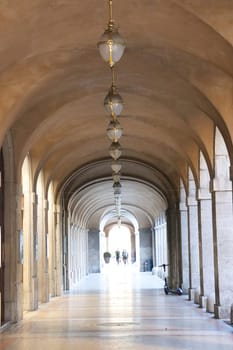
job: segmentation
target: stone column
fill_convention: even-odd
[[[99,231],[100,248],[99,253],[100,251],[100,257],[99,255],[100,263],[100,271],[101,273],[103,269],[105,264],[104,261],[103,254],[106,250],[106,243],[105,232],[103,231]]]
[[[43,232],[44,236],[44,277],[44,302],[48,302],[49,300],[49,280],[48,261],[48,251],[49,247],[48,236],[48,215],[49,205],[48,200],[44,200],[44,208],[43,212],[44,218],[44,228]]]
[[[154,233],[155,247],[155,265],[158,266],[159,264],[159,231],[157,227],[155,225],[154,229]]]
[[[69,268],[68,249],[69,245],[68,238],[68,215],[67,211],[63,209],[62,216],[62,253],[63,273],[63,289],[65,290],[69,290],[70,286],[69,285]]]
[[[168,253],[169,265],[168,269],[169,273],[169,283],[172,288],[176,288],[181,287],[182,283],[181,262],[181,246],[180,227],[179,223],[180,219],[179,214],[179,205],[175,202],[172,207],[170,206],[167,211],[167,231]]]
[[[131,231],[130,230],[131,238],[131,262],[134,263],[136,262],[136,248],[135,233]]]
[[[38,285],[39,297],[39,301],[43,303],[48,302],[49,298],[48,297],[49,290],[48,285],[48,268],[46,252],[46,248],[47,230],[46,232],[47,224],[47,201],[44,200],[42,194],[39,198],[38,203],[38,209],[37,214],[38,220],[37,224],[38,234]]]
[[[199,251],[199,242],[198,219],[198,212],[197,201],[193,196],[189,196],[187,200],[188,214],[188,226],[189,258],[189,283],[190,287],[189,292],[189,300],[194,300],[195,303],[199,303],[200,283],[200,274]]]
[[[182,286],[184,293],[187,293],[189,289],[189,260],[189,249],[188,228],[188,214],[187,207],[185,203],[180,203],[180,218],[181,236],[181,240],[182,260]]]
[[[229,319],[230,317],[231,306],[233,299],[233,228],[233,220],[232,189],[232,185],[230,181],[218,178],[213,181],[212,191],[213,213],[213,226],[214,248],[215,282],[215,291],[216,295],[215,314],[215,318],[224,318]]]
[[[55,267],[54,265],[55,273],[55,294],[56,296],[60,296],[62,292],[63,286],[62,276],[63,270],[63,260],[62,255],[63,257],[62,246],[62,231],[61,227],[62,219],[62,215],[60,209],[60,205],[56,205],[54,209],[54,215],[55,235]]]
[[[23,268],[22,261],[20,258],[20,232],[22,228],[22,221],[21,204],[22,194],[21,187],[13,182],[6,179],[4,186],[5,193],[7,194],[7,199],[5,199],[4,226],[5,230],[4,249],[4,258],[3,262],[5,271],[4,272],[4,312],[5,320],[9,320],[13,322],[17,322],[21,320],[23,316]]]
[[[92,229],[94,230],[89,230],[88,235],[88,272],[91,273],[96,273],[100,272],[100,258],[99,254],[100,246],[100,241],[99,230],[97,229],[98,230]]]
[[[210,312],[214,312],[213,307],[211,307],[211,302],[214,298],[214,276],[213,243],[213,237],[212,214],[212,204],[211,195],[209,191],[203,189],[198,191],[199,209],[200,230],[201,236],[200,255],[202,256],[201,277],[200,305],[201,307],[205,308]]]
[[[107,231],[105,235],[106,239],[106,251],[109,251],[109,231]]]
[[[151,228],[152,236],[152,264],[153,266],[151,267],[155,267],[156,265],[156,246],[155,231],[153,227]]]
[[[145,271],[145,267],[149,268],[148,264],[146,267],[145,263],[151,261],[152,257],[152,241],[151,232],[150,228],[146,228],[144,229],[140,229],[139,233],[140,235],[140,271]]]
[[[37,280],[35,280],[35,273],[36,269],[35,264],[36,264],[34,250],[34,231],[33,216],[36,211],[34,208],[37,200],[35,194],[36,193],[26,192],[24,194],[24,219],[23,228],[24,226],[23,239],[24,252],[23,261],[23,272],[24,294],[24,310],[31,311],[37,309],[38,305],[37,295],[37,291],[35,291],[35,287],[37,290]]]
[[[54,210],[53,205],[51,200],[49,201],[48,222],[48,261],[49,281],[49,292],[51,297],[57,296],[56,295],[56,254],[55,256],[56,248],[56,239],[54,221]]]
[[[139,231],[135,231],[135,235],[136,251],[136,266],[138,271],[140,271],[140,259],[141,261],[140,254],[141,256],[140,247],[140,238]]]
[[[38,196],[37,195],[34,191],[32,194],[32,202],[33,210],[32,208],[33,214],[33,248],[32,275],[32,293],[33,307],[35,311],[38,307],[38,235],[37,220],[37,216]]]
[[[22,219],[22,189],[21,185],[15,185],[16,191],[16,233],[15,242],[16,252],[15,250],[16,266],[15,264],[16,271],[15,291],[15,298],[16,300],[15,305],[16,307],[14,311],[14,316],[13,318],[16,322],[23,319],[23,242]],[[11,247],[10,249],[12,249],[12,245]]]

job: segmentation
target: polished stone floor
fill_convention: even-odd
[[[111,270],[106,268],[103,274],[90,275],[83,280],[72,293],[68,293],[61,297],[52,299],[50,303],[41,305],[38,311],[26,313],[23,322],[13,326],[8,330],[0,334],[0,350],[87,350],[125,350],[130,349],[177,350],[218,350],[233,350],[233,328],[223,321],[217,320],[188,301],[186,296],[164,295],[161,280],[149,273],[134,273],[130,267],[118,266]]]

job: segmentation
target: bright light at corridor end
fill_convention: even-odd
[[[115,251],[118,250],[122,251],[121,252],[125,249],[128,253],[131,251],[131,243],[130,236],[131,238],[130,230],[125,226],[120,225],[120,227],[117,225],[116,225],[110,230],[109,235],[109,250],[113,256],[115,255]]]

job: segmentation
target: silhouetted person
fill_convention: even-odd
[[[118,250],[116,250],[115,255],[117,264],[121,263],[120,262],[120,251]]]
[[[128,261],[128,253],[124,248],[122,252],[122,258],[125,265]]]

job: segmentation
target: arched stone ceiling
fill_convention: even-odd
[[[114,0],[114,18],[127,42],[127,49],[116,70],[117,84],[125,102],[125,108],[120,120],[124,130],[122,141],[124,166],[122,170],[124,179],[139,179],[151,183],[163,192],[168,201],[174,201],[177,197],[180,176],[184,179],[189,165],[198,180],[199,152],[204,153],[211,177],[213,172],[214,129],[216,124],[224,137],[233,163],[233,46],[233,0],[153,0]],[[85,182],[110,179],[111,175],[108,152],[109,144],[106,134],[108,119],[103,107],[103,100],[111,83],[109,69],[99,56],[96,44],[107,25],[108,15],[107,0],[66,1],[62,0],[25,0],[18,2],[2,1],[0,5],[1,13],[0,38],[1,45],[0,66],[0,140],[11,134],[14,148],[17,173],[19,179],[24,158],[29,152],[32,160],[35,183],[39,173],[43,169],[47,187],[53,180],[57,193],[66,184],[70,176],[80,175],[79,169],[86,169],[80,179],[72,180],[71,188],[75,193]],[[100,164],[92,173],[85,166]]]
[[[114,204],[113,191],[110,191],[112,183],[112,180],[106,180],[80,188],[71,196],[68,206],[70,213],[70,219],[72,223],[76,223],[83,227],[98,228],[102,218],[111,211],[113,217],[117,218]],[[153,226],[154,218],[167,209],[167,202],[163,195],[150,185],[137,181],[122,179],[122,205],[123,209],[121,217],[123,223],[127,223],[129,218],[133,215],[136,219],[140,228]]]

